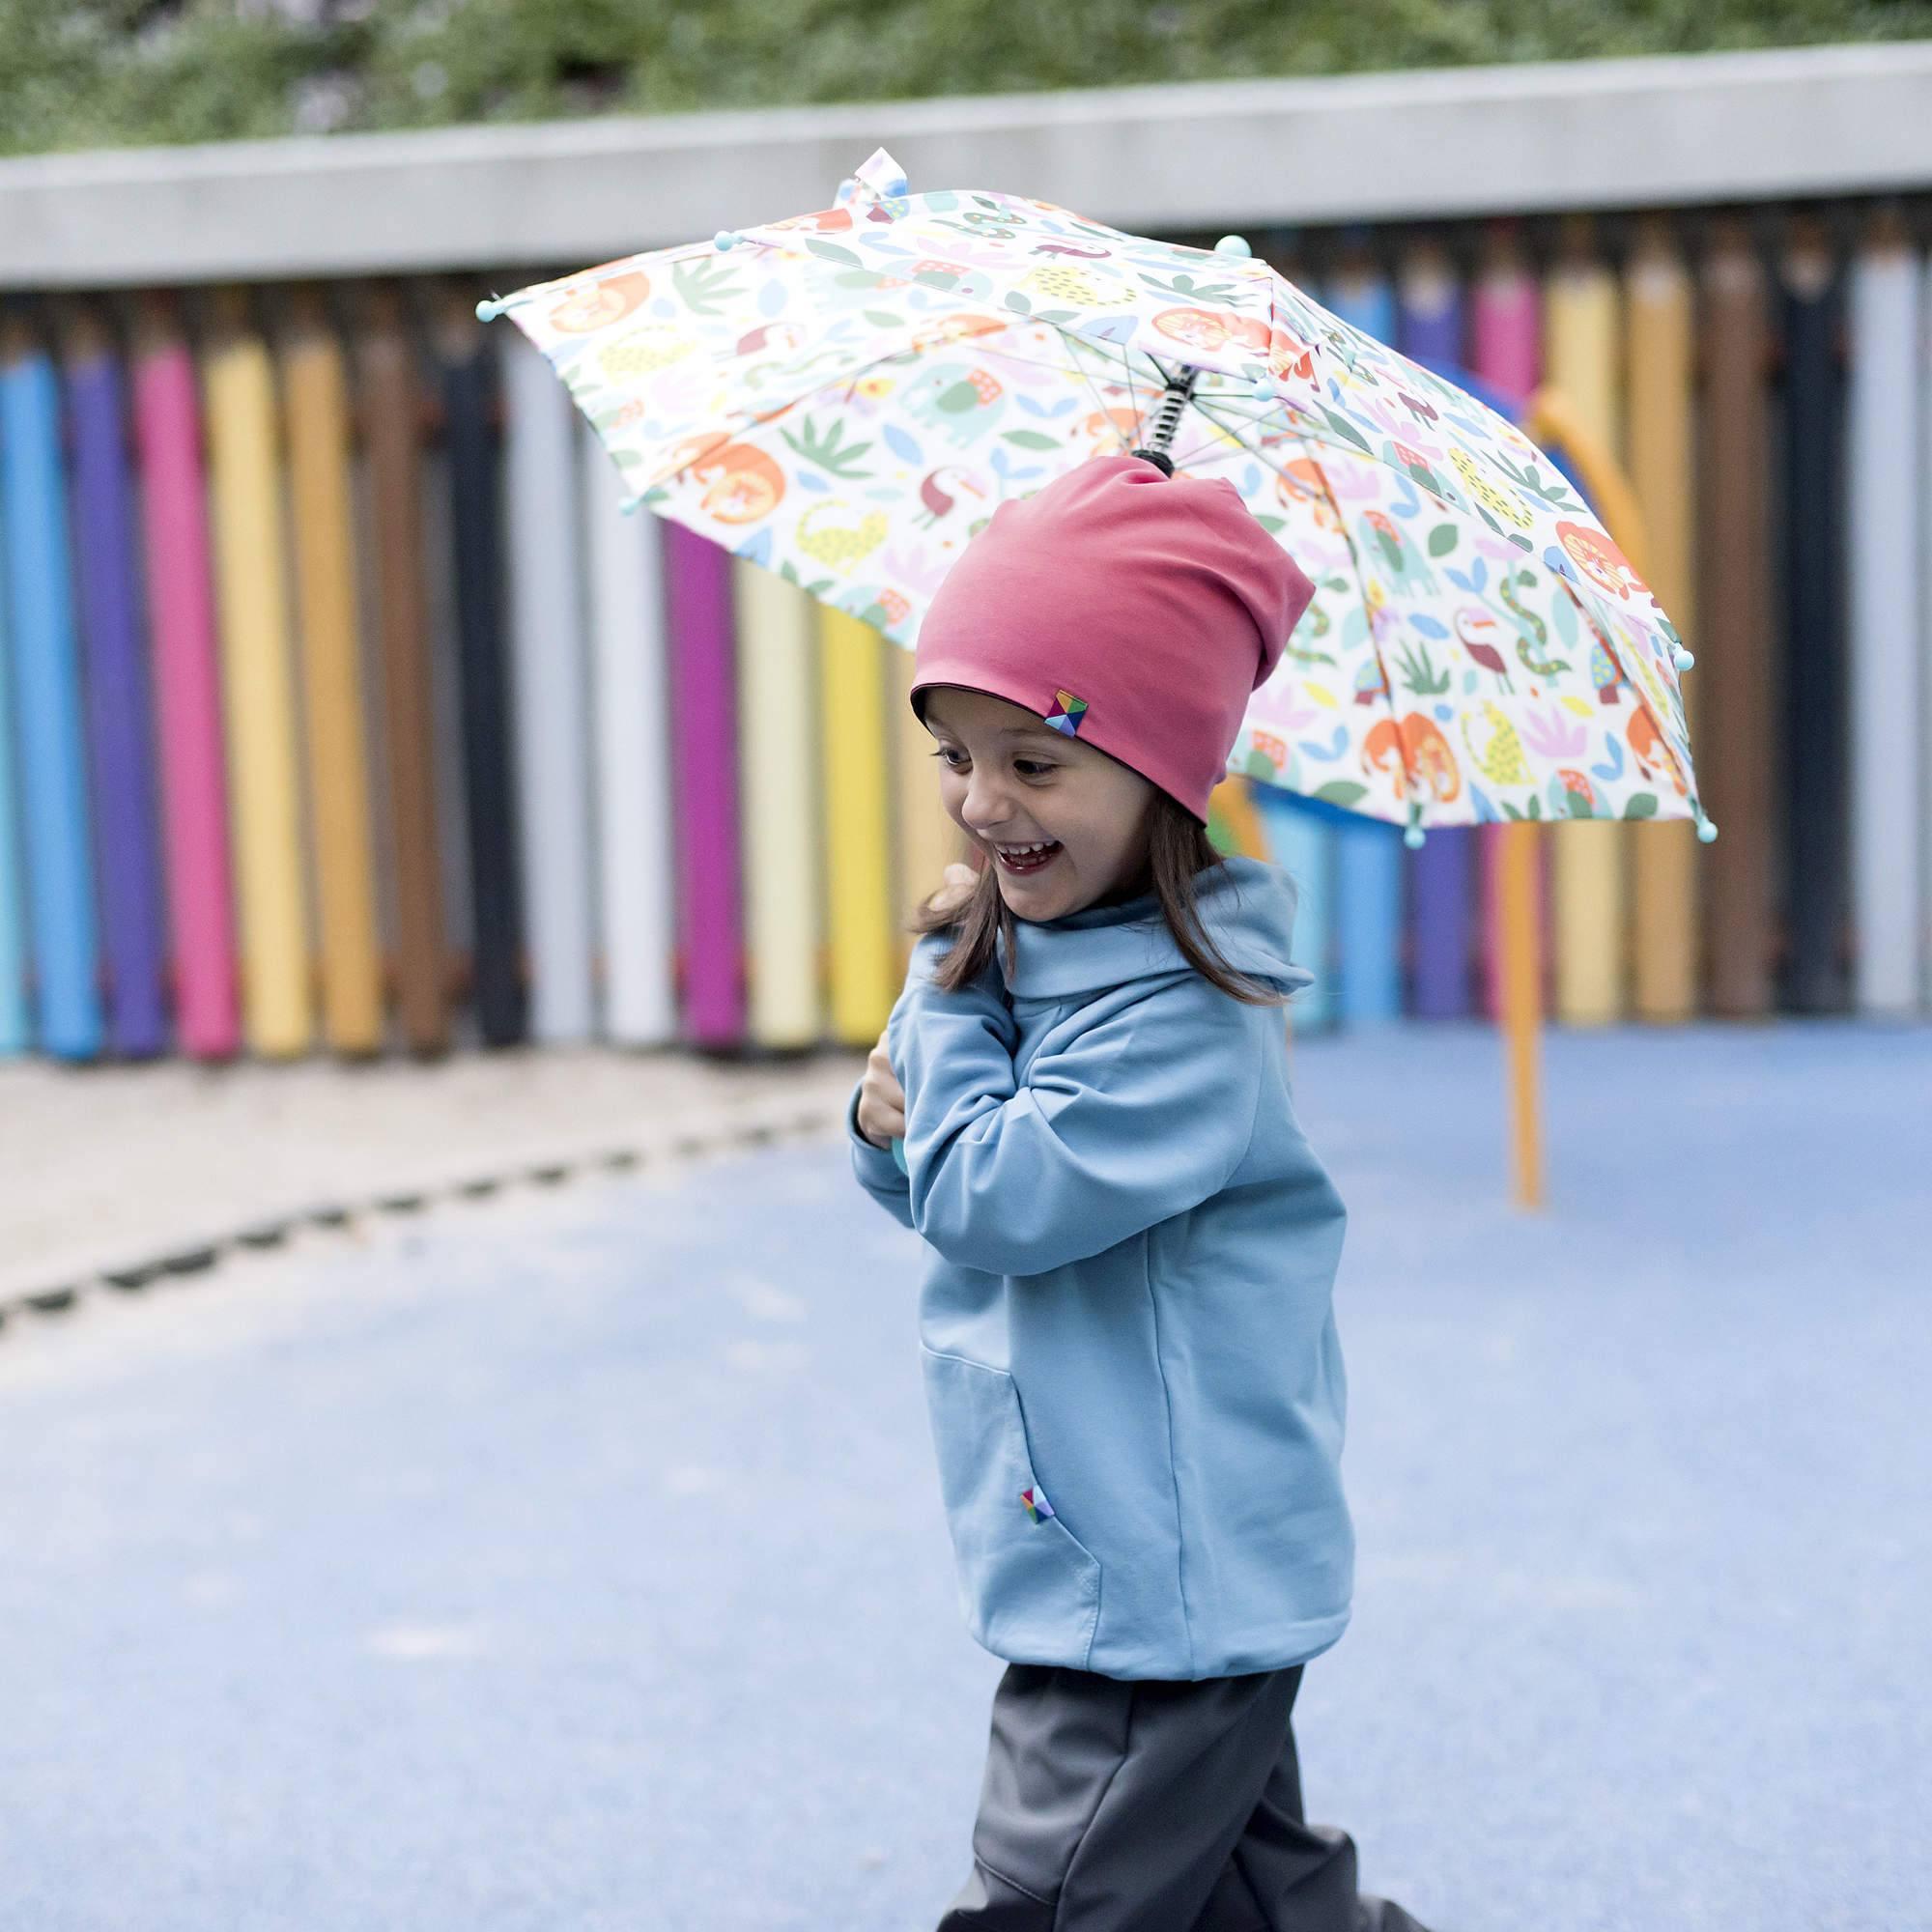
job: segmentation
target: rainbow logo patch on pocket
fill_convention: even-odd
[[[1077,736],[1089,707],[1086,700],[1064,690],[1056,690],[1056,705],[1045,714],[1044,721],[1048,726],[1069,737]]]
[[[1055,1513],[1041,1489],[1037,1485],[1020,1492],[1020,1497],[1032,1520],[1036,1523],[1054,1517]]]

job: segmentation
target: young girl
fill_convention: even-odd
[[[942,584],[919,639],[912,704],[936,741],[943,803],[986,859],[926,905],[907,981],[847,1115],[858,1179],[931,1250],[920,1309],[924,1382],[963,1613],[975,1639],[1009,1664],[997,1690],[970,1877],[939,1924],[953,1932],[1419,1932],[1402,1908],[1357,1892],[1352,1840],[1304,1821],[1291,1712],[1305,1662],[1339,1639],[1350,1615],[1353,1538],[1338,1474],[1346,1386],[1330,1302],[1346,1211],[1292,1111],[1280,1003],[1312,977],[1289,961],[1294,890],[1276,867],[1214,852],[1204,824],[1251,692],[1272,669],[1312,586],[1227,484],[1174,477],[1135,455],[1087,462],[1030,498],[1004,503]]]

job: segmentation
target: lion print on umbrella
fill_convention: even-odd
[[[755,522],[767,517],[785,496],[784,470],[765,452],[717,435],[690,440],[672,451],[668,476],[688,469],[690,479],[702,488],[699,503],[704,513],[721,523],[736,526]]]
[[[562,334],[585,334],[595,332],[627,316],[637,309],[651,294],[650,277],[640,270],[611,273],[600,280],[594,269],[562,299],[547,312],[546,321]]]
[[[1385,718],[1373,726],[1362,743],[1362,767],[1365,773],[1382,776],[1391,782],[1398,803],[1413,795],[1423,795],[1435,806],[1446,806],[1462,795],[1463,781],[1454,751],[1435,722],[1418,710],[1398,719]]]

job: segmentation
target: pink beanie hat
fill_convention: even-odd
[[[923,694],[944,684],[982,691],[1037,712],[1053,727],[1113,755],[1174,797],[1206,824],[1210,791],[1223,777],[1251,693],[1266,679],[1314,592],[1309,578],[1254,518],[1230,481],[1169,477],[1145,458],[1121,453],[1085,461],[1029,497],[1005,501],[945,577],[919,631],[911,701],[923,720]]]

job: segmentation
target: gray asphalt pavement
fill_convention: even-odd
[[[960,1630],[919,1381],[913,1317],[918,1246],[851,1185],[842,1148],[824,1142],[522,1192],[330,1234],[139,1297],[111,1298],[0,1332],[0,1926],[11,1932],[923,1932],[962,1878],[996,1663]],[[1554,1208],[1526,1221],[1503,1205],[1500,1065],[1486,1033],[1406,1031],[1299,1049],[1299,1105],[1352,1210],[1338,1304],[1351,1389],[1347,1475],[1361,1542],[1355,1624],[1309,1672],[1297,1715],[1311,1811],[1357,1836],[1366,1881],[1444,1932],[1878,1932],[1931,1922],[1926,1389],[1932,1388],[1932,1035],[1822,1026],[1554,1038],[1549,1057]]]

